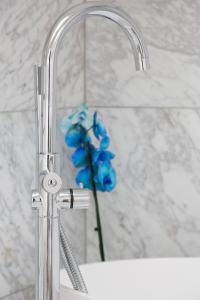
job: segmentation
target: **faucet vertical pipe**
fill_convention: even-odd
[[[39,131],[38,162],[38,193],[33,200],[39,212],[38,223],[38,272],[37,281],[38,291],[37,300],[59,300],[60,295],[59,268],[59,209],[57,202],[56,193],[53,193],[44,187],[44,176],[49,173],[53,174],[57,171],[58,161],[58,154],[56,154],[56,116],[54,91],[55,79],[54,81],[57,54],[64,35],[73,25],[89,17],[96,16],[100,16],[109,19],[119,25],[127,36],[131,44],[135,61],[136,70],[146,70],[149,66],[148,53],[141,34],[130,17],[120,9],[114,6],[105,4],[101,2],[87,2],[83,4],[76,6],[63,14],[57,21],[50,32],[48,36],[44,47],[41,66],[41,76],[36,76],[41,79],[37,82],[36,91],[41,93],[38,95],[40,114],[38,117]]]

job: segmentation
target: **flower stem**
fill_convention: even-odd
[[[88,157],[89,167],[91,171],[91,182],[93,195],[95,204],[95,208],[96,216],[97,226],[95,229],[96,232],[97,230],[99,242],[99,249],[100,253],[101,261],[105,261],[105,254],[103,241],[103,237],[101,224],[101,220],[99,206],[97,192],[96,185],[94,179],[94,170],[92,164],[91,152],[90,151],[89,143],[87,143],[87,147]]]

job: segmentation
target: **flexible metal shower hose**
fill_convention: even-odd
[[[71,247],[68,239],[64,231],[64,229],[62,224],[60,221],[60,240],[61,256],[63,260],[64,266],[66,270],[71,281],[72,285],[74,289],[80,291],[84,293],[88,293],[87,288],[79,268],[73,255]]]

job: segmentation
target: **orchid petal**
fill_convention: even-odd
[[[82,184],[84,188],[92,189],[91,188],[91,173],[89,167],[87,167],[85,168],[80,170],[76,177],[76,182],[79,187]]]
[[[100,163],[98,162],[103,162],[112,160],[115,156],[112,152],[103,150],[94,150],[92,153],[92,161],[93,165],[96,164]]]
[[[99,187],[101,190],[102,191],[109,191],[113,190],[116,185],[116,173],[114,169],[111,165],[110,163],[106,162],[99,164],[98,173],[98,179]]]
[[[66,134],[65,139],[66,144],[70,147],[78,147],[84,142],[85,136],[85,131],[83,127],[79,126],[74,126],[70,128]]]
[[[73,154],[72,153],[71,159],[75,167],[81,167],[86,166],[88,162],[87,157],[87,151],[84,147],[80,146],[82,147],[78,147]]]

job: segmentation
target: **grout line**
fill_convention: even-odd
[[[185,109],[187,110],[200,109],[200,106],[192,107],[186,107],[180,106],[182,107],[176,106],[144,106],[134,106],[129,105],[125,106],[119,105],[113,105],[106,106],[102,105],[89,105],[89,107],[93,108],[97,108],[114,109],[148,109],[156,109],[160,110],[167,109]]]
[[[16,294],[24,291],[34,287],[34,285],[31,285],[26,287],[11,293],[3,296],[1,298],[0,296],[0,300],[6,299],[8,297]]]
[[[24,113],[22,112],[27,113],[31,113],[36,111],[32,109],[23,109],[21,110],[12,110],[0,111],[0,114],[7,114],[14,113],[12,114],[17,113]]]
[[[149,109],[160,110],[199,110],[200,108],[200,106],[181,107],[177,106],[172,107],[172,106],[167,107],[167,106],[126,106],[121,106],[113,105],[108,106],[100,105],[89,105],[88,104],[89,108],[106,109],[138,109],[151,110]],[[0,114],[6,114],[25,113],[35,113],[35,110],[31,109],[25,109],[23,110],[16,110],[0,111]],[[65,110],[70,109],[74,109],[78,107],[76,106],[69,106],[67,107],[61,107],[57,108],[57,111]]]
[[[115,106],[109,105],[111,106],[97,105],[89,105],[88,103],[89,108],[109,109],[144,109],[148,110],[149,109],[166,110],[179,110],[177,109],[184,110],[195,110],[195,109],[199,110],[200,108],[200,106],[192,107],[181,107],[177,106],[171,107],[172,106],[167,107],[163,106],[144,106],[121,106],[113,105]],[[67,107],[63,107],[57,109],[59,110],[70,109],[73,109],[77,107],[78,106],[71,106]]]

